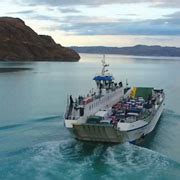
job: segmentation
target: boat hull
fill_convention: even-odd
[[[121,143],[128,142],[136,144],[137,144],[143,141],[146,136],[154,130],[159,119],[163,111],[164,107],[164,102],[162,102],[160,106],[158,108],[156,112],[150,122],[145,125],[144,126],[133,129],[132,129],[125,131],[121,131],[121,130],[109,125],[85,124],[79,124],[75,123],[72,128],[69,128],[69,129],[73,135],[77,140],[86,141],[96,142],[113,143]]]

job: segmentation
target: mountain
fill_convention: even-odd
[[[88,53],[105,54],[116,54],[127,55],[144,56],[167,56],[176,57],[180,57],[180,48],[174,47],[169,47],[155,46],[137,45],[138,46],[130,47],[112,47],[96,46],[78,47],[75,46],[71,47],[73,49],[79,53]]]
[[[64,47],[59,44],[56,44],[52,37],[44,35],[39,35],[35,32],[29,27],[25,25],[24,21],[18,18],[6,17],[0,17],[0,60],[7,60],[28,61],[78,61],[80,58],[79,54],[74,51],[73,49]]]

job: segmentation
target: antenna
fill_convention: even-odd
[[[129,84],[128,83],[128,79],[126,79],[126,88],[127,88]]]
[[[105,69],[108,65],[109,67],[109,64],[106,64],[105,59],[105,55],[104,53],[102,61],[100,62],[102,62],[102,66],[103,66],[101,74],[104,76],[106,71],[107,73],[108,71],[109,70]]]

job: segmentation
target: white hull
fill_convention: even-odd
[[[68,128],[71,133],[76,139],[86,141],[99,142],[118,143],[122,143],[126,142],[137,143],[147,135],[152,132],[155,128],[158,121],[163,111],[164,107],[164,102],[162,102],[160,106],[158,108],[156,112],[150,122],[147,122],[143,124],[145,125],[135,127],[135,128],[122,131],[121,129],[115,128],[111,126],[111,127],[106,126],[92,125],[83,124],[73,123],[71,128]]]
[[[154,130],[157,124],[164,109],[164,102],[162,102],[162,103],[158,109],[156,113],[151,121],[145,125],[136,129],[127,131],[127,137],[125,137],[123,141],[125,142],[129,141],[127,142],[133,142],[141,138],[143,138]]]

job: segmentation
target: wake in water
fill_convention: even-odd
[[[99,144],[83,143],[70,139],[65,140],[50,142],[43,143],[33,147],[26,153],[26,159],[22,160],[18,168],[21,169],[21,175],[30,172],[29,176],[33,179],[75,179],[79,180],[90,179],[147,179],[159,179],[160,175],[165,179],[171,178],[173,177],[174,179],[178,178],[179,174],[172,174],[180,168],[180,164],[177,163],[169,159],[165,156],[151,150],[130,144],[126,143],[122,145],[117,145],[111,146]],[[171,171],[171,174],[167,173]]]
[[[68,134],[64,135],[66,131],[63,128],[62,116],[49,116],[47,117],[42,117],[25,121],[24,125],[0,128],[0,132],[6,133],[5,131],[15,129],[17,133],[17,128],[22,129],[26,132],[28,128],[32,129],[27,137],[37,132],[33,127],[37,125],[37,129],[40,134],[44,132],[44,128],[40,131],[41,126],[52,124],[53,120],[58,122],[61,121],[57,128],[61,136],[58,137],[59,141],[54,141],[54,136],[52,141],[44,142],[24,148],[8,153],[4,154],[5,158],[1,161],[0,172],[0,179],[19,179],[26,176],[26,180],[31,179],[36,179],[40,180],[53,179],[67,180],[72,179],[79,180],[104,179],[102,180],[111,179],[137,179],[141,180],[152,179],[172,179],[180,179],[180,163],[172,160],[158,152],[142,147],[137,146],[127,143],[120,145],[108,145],[80,142],[75,140]],[[163,142],[168,145],[169,141],[173,143],[171,137],[173,133],[167,133],[173,130],[175,125],[179,124],[179,115],[174,112],[169,110],[165,110],[164,114],[157,128],[157,132],[149,148],[156,149],[156,145],[165,149]],[[167,152],[162,154],[168,154]]]
[[[57,118],[62,118],[62,116],[60,115],[49,115],[51,116],[46,116],[33,119],[27,120],[22,121],[25,123],[12,124],[10,125],[0,126],[0,131],[4,130],[17,128],[23,126],[29,125],[35,122],[43,122],[50,121]]]
[[[16,128],[24,125],[22,124],[14,124],[12,125],[2,126],[0,127],[0,131],[10,129]]]
[[[30,122],[41,122],[50,121],[57,118],[64,118],[60,115],[50,115],[52,116],[47,116],[34,119],[30,120]]]

